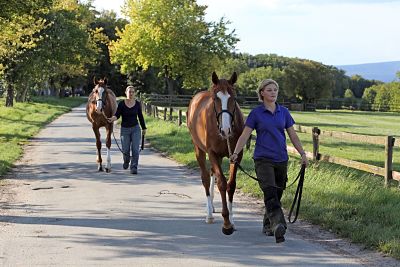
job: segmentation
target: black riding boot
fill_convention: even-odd
[[[263,233],[268,236],[273,236],[274,234],[272,230],[270,225],[270,221],[268,217],[267,212],[264,213],[263,224]]]
[[[280,243],[285,241],[284,234],[285,236],[287,225],[286,227],[286,222],[281,208],[277,208],[279,209],[275,209],[272,211],[268,212],[268,217],[270,221],[271,225],[271,230],[272,230],[276,240],[276,243]]]

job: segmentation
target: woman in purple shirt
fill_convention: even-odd
[[[281,106],[276,102],[279,90],[279,86],[277,82],[271,79],[267,79],[262,81],[257,91],[261,105],[253,109],[247,118],[244,129],[236,145],[234,152],[230,158],[232,162],[236,162],[238,153],[242,150],[254,129],[256,130],[257,135],[253,158],[255,163],[256,174],[259,181],[259,185],[264,194],[265,211],[263,223],[263,232],[270,236],[274,235],[277,243],[285,241],[284,235],[287,227],[280,201],[287,182],[287,168],[288,156],[286,146],[286,142],[285,129],[294,146],[301,156],[301,163],[307,166],[308,162],[307,158],[300,141],[293,127],[294,121],[287,108]]]
[[[123,153],[123,168],[126,169],[128,168],[130,162],[130,174],[137,174],[139,155],[139,149],[141,137],[141,132],[145,135],[146,131],[146,127],[142,111],[140,102],[135,98],[135,88],[132,86],[128,86],[125,91],[127,99],[119,102],[115,115],[108,119],[110,123],[116,120],[120,117],[122,117],[120,138],[121,138],[122,149]],[[132,152],[132,156],[130,157],[131,152]]]

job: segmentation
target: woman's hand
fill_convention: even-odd
[[[230,162],[235,163],[236,163],[238,156],[238,154],[237,153],[233,153],[230,157]]]
[[[107,118],[107,120],[110,124],[111,123],[115,121],[116,120],[117,120],[116,116],[111,116],[113,117]]]
[[[146,135],[146,129],[143,129],[142,131],[142,135]]]
[[[306,166],[306,168],[309,164],[307,157],[305,153],[304,152],[301,156],[301,164]]]

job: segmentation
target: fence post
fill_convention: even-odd
[[[312,131],[313,149],[313,160],[318,160],[320,159],[319,148],[319,141],[320,129],[317,127],[313,127]]]
[[[167,119],[167,109],[165,106],[163,113],[163,118],[165,122]]]
[[[173,109],[174,108],[170,107],[169,112],[169,121],[172,121],[173,117],[172,114],[173,116]]]
[[[181,126],[182,124],[182,111],[180,108],[178,111],[178,125]]]
[[[392,167],[393,149],[395,138],[392,136],[386,136],[385,149],[385,186],[386,188],[389,184],[389,181],[392,180]]]
[[[155,109],[154,115],[157,119],[158,117],[158,107],[156,106],[154,106],[154,111]]]
[[[152,114],[152,109],[151,104],[147,103],[147,113],[150,117]]]

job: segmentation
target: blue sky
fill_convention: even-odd
[[[310,59],[329,65],[338,65],[357,64],[400,60],[400,1],[378,0],[287,0],[197,0],[198,4],[207,5],[206,21],[216,21],[223,16],[231,22],[230,28],[236,30],[237,37],[241,40],[236,47],[238,52],[245,52],[253,55],[263,53],[273,53],[283,56]],[[93,4],[98,10],[105,9],[113,9],[118,13],[125,0],[94,0]]]

